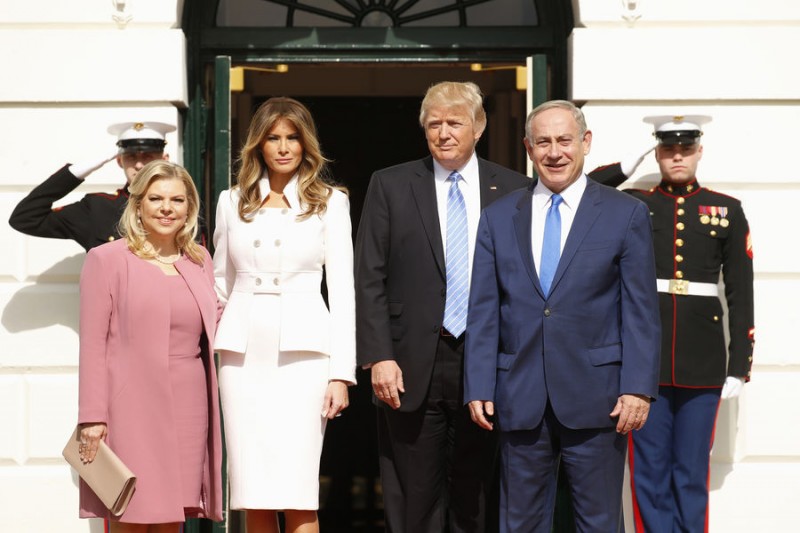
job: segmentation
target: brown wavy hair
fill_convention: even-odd
[[[259,180],[268,169],[262,155],[261,146],[272,128],[282,119],[288,120],[297,129],[303,149],[303,158],[297,170],[298,176],[297,190],[302,209],[301,219],[323,214],[327,208],[327,201],[334,188],[346,192],[345,188],[335,184],[329,175],[328,166],[329,160],[322,155],[315,124],[309,110],[297,100],[286,97],[274,97],[269,99],[258,108],[251,121],[245,142],[240,154],[239,160],[241,165],[236,178],[240,194],[238,210],[241,221],[250,222],[249,216],[261,207],[262,200],[259,187]]]
[[[138,212],[145,194],[153,183],[158,180],[177,179],[183,183],[186,189],[187,197],[187,215],[186,224],[178,232],[175,237],[176,245],[179,251],[195,263],[202,265],[205,255],[204,248],[195,241],[198,232],[199,198],[197,190],[191,177],[186,169],[179,165],[165,160],[154,160],[144,166],[128,186],[129,198],[118,225],[119,232],[126,239],[129,249],[137,256],[146,259],[153,259],[157,254],[147,243],[147,232],[139,222]]]

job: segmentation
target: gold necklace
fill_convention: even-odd
[[[166,259],[168,258],[163,258],[157,254],[154,255],[153,259],[154,259],[158,262],[165,265],[172,265],[182,258],[182,253],[178,253],[176,257],[171,260]]]

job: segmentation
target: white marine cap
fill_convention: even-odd
[[[135,152],[162,152],[166,144],[165,135],[168,133],[177,130],[175,126],[166,123],[149,121],[147,122],[128,122],[113,124],[108,129],[109,133],[118,137],[117,145],[121,154]]]
[[[654,125],[655,130],[654,135],[658,140],[659,144],[670,145],[680,144],[681,145],[690,145],[696,143],[702,135],[702,125],[709,122],[713,119],[707,115],[658,115],[645,117],[643,121]]]

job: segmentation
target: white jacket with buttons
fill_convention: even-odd
[[[260,294],[274,294],[280,298],[280,329],[279,350],[284,351],[314,351],[330,356],[329,378],[355,383],[355,304],[353,270],[353,251],[348,196],[335,189],[330,197],[324,214],[298,219],[302,211],[296,189],[296,176],[285,186],[284,195],[291,207],[280,210],[280,215],[262,218],[253,213],[250,223],[243,222],[238,215],[239,189],[222,191],[218,201],[214,239],[215,252],[213,258],[217,293],[225,308],[216,333],[215,349],[246,353],[249,327],[258,327],[258,317],[251,316],[253,298]],[[326,307],[320,291],[324,265],[330,311]],[[259,183],[262,199],[270,192],[268,178],[262,178]]]

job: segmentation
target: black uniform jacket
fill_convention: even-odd
[[[111,194],[99,193],[87,194],[80,201],[53,209],[52,205],[78,187],[84,181],[75,177],[68,169],[67,164],[35,188],[16,206],[9,220],[10,225],[17,230],[31,236],[67,239],[73,239],[87,250],[118,238],[117,224],[125,207],[128,197],[127,188],[121,188]]]
[[[625,181],[627,178],[621,169],[621,165],[617,162],[612,164],[600,166],[588,173],[588,176],[599,183],[612,187],[616,187]]]
[[[727,306],[730,341],[727,351],[725,345],[723,305],[718,297],[674,294],[659,292],[662,333],[660,385],[691,387],[720,387],[728,376],[750,379],[754,339],[753,255],[749,226],[739,200],[701,186],[695,181],[679,186],[663,181],[656,187],[648,190],[630,189],[626,191],[647,204],[651,213],[656,259],[657,278],[665,280],[676,279],[702,283],[717,284],[722,273]],[[614,186],[620,183],[618,175],[604,184]],[[594,179],[603,175],[591,173]]]

